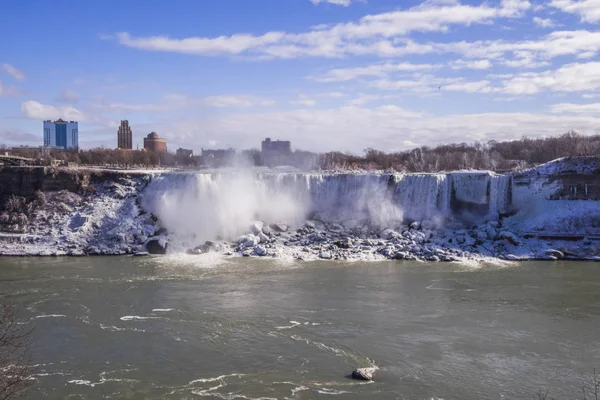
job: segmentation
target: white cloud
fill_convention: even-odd
[[[41,140],[41,136],[36,136],[21,130],[17,129],[4,128],[0,128],[0,144],[12,143],[17,144],[30,143],[35,143]]]
[[[490,81],[484,80],[483,81],[467,82],[463,82],[453,83],[442,87],[443,90],[448,91],[457,91],[471,93],[489,93],[493,91],[491,86]]]
[[[600,103],[584,104],[562,103],[551,105],[550,109],[552,113],[562,113],[585,114],[596,114],[600,116]]]
[[[57,100],[60,102],[68,104],[75,104],[79,101],[80,97],[80,95],[72,90],[66,89],[59,96]]]
[[[492,63],[488,60],[485,59],[481,60],[464,60],[460,59],[450,63],[451,69],[467,69],[484,70],[488,69],[492,67]]]
[[[314,80],[320,82],[338,82],[349,81],[361,77],[382,77],[391,72],[402,71],[415,71],[428,70],[436,68],[436,65],[428,64],[415,64],[403,62],[404,63],[392,63],[376,64],[363,67],[339,69],[333,69],[326,72],[323,76],[317,77],[310,77]]]
[[[533,20],[534,23],[538,26],[542,28],[549,28],[554,27],[557,25],[550,19],[546,19],[538,17],[534,17]]]
[[[232,143],[239,149],[255,147],[267,136],[291,141],[294,148],[318,151],[338,150],[359,153],[365,148],[372,147],[387,151],[393,149],[402,150],[425,145],[429,146],[444,143],[518,139],[524,135],[534,137],[560,134],[572,129],[585,133],[595,133],[600,125],[600,118],[582,114],[539,114],[522,112],[504,113],[461,114],[445,116],[408,110],[397,106],[390,105],[373,108],[345,107],[329,109],[302,109],[264,113],[250,113],[208,116],[200,118],[178,121],[155,129],[160,132],[174,132],[169,140],[187,142],[196,148],[205,147],[209,140],[218,137],[221,144]]]
[[[346,7],[350,5],[352,1],[353,0],[309,0],[315,5],[317,5],[321,3],[328,3],[336,5],[340,5]]]
[[[6,63],[5,62],[2,66],[2,67],[6,73],[7,72],[10,76],[19,81],[23,81],[27,78],[24,72],[10,64]]]
[[[263,106],[265,107],[275,105],[275,101],[267,99],[264,98],[246,95],[225,95],[221,96],[213,96],[204,98],[201,102],[206,106],[219,107],[247,108],[250,107]]]
[[[83,121],[87,119],[81,111],[73,107],[68,106],[62,107],[52,105],[48,105],[40,103],[39,102],[30,100],[22,103],[21,106],[21,110],[26,117],[39,120],[55,120],[61,118],[67,120]]]
[[[126,104],[117,102],[113,102],[105,99],[97,99],[93,105],[94,109],[106,112],[164,112],[172,110],[202,107],[236,108],[265,107],[271,106],[275,104],[273,100],[247,95],[227,95],[211,96],[203,98],[195,98],[180,94],[168,94],[163,97],[162,102],[141,104]]]
[[[519,74],[504,82],[500,90],[505,93],[512,94],[534,94],[543,90],[547,90],[557,92],[583,92],[594,91],[600,89],[600,62],[591,62],[587,63],[574,63],[565,65],[555,70],[551,70],[540,72],[530,72]]]
[[[393,95],[382,95],[366,94],[362,94],[357,97],[350,100],[347,104],[352,107],[358,106],[362,106],[366,104],[371,102],[389,99],[397,97]]]
[[[304,107],[313,107],[317,105],[317,101],[303,94],[299,94],[297,99],[289,102],[290,104],[299,106]]]
[[[581,22],[596,23],[600,22],[600,0],[552,0],[549,5],[556,8],[566,13],[576,14],[581,18]]]
[[[21,88],[15,86],[7,85],[0,81],[0,97],[13,97],[20,96],[23,92]]]
[[[340,98],[345,97],[348,95],[342,92],[326,92],[324,93],[319,93],[318,96],[321,97]]]
[[[125,32],[113,36],[121,45],[151,51],[159,51],[206,55],[255,55],[268,58],[294,58],[303,56],[338,57],[349,54],[361,55],[366,54],[377,54],[383,56],[399,55],[404,52],[424,52],[431,51],[431,46],[418,46],[408,40],[399,48],[395,40],[413,32],[444,32],[453,26],[466,26],[491,23],[494,19],[519,17],[532,6],[527,0],[501,0],[499,7],[492,7],[485,3],[475,6],[462,4],[457,2],[427,2],[409,9],[365,16],[357,22],[342,23],[301,33],[269,32],[262,35],[240,34],[216,37],[191,37],[178,39],[165,36],[135,37]]]

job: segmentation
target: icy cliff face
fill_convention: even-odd
[[[467,211],[472,219],[494,219],[509,206],[511,200],[510,177],[499,176],[488,172],[460,172],[447,174],[331,173],[257,173],[239,171],[215,173],[167,173],[154,177],[141,196],[141,206],[156,215],[169,232],[208,240],[217,237],[232,238],[245,232],[252,221],[259,220],[269,223],[302,224],[308,217],[349,226],[397,227],[404,222],[431,220],[441,226],[447,218],[459,218]]]

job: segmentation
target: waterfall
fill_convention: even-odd
[[[211,173],[190,172],[161,174],[154,177],[139,198],[141,206],[158,217],[167,230],[182,237],[197,240],[209,240],[219,237],[230,239],[246,232],[253,220],[260,220],[269,223],[301,224],[311,215],[324,221],[332,221],[355,226],[368,224],[379,228],[396,227],[403,222],[428,219],[440,222],[444,219],[459,214],[454,208],[457,203],[474,205],[478,213],[496,215],[510,206],[510,177],[490,173],[410,174],[366,173],[292,173],[256,172],[248,170]]]
[[[507,212],[511,205],[512,201],[512,189],[511,191],[512,179],[510,175],[495,175],[491,177],[490,203],[489,214],[492,218],[501,213]]]
[[[449,211],[450,197],[449,183],[447,175],[443,174],[411,174],[398,177],[394,193],[394,202],[403,210],[404,218],[412,220],[435,219],[447,216]]]

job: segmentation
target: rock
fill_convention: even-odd
[[[410,224],[410,228],[415,230],[419,230],[421,226],[421,223],[417,221],[414,222]]]
[[[264,225],[262,229],[262,231],[265,235],[269,236],[273,235],[273,231],[270,226],[266,225]]]
[[[388,228],[389,229],[386,229],[380,233],[380,237],[386,240],[390,240],[398,236],[399,236],[399,234],[393,230]]]
[[[290,229],[289,228],[287,225],[283,224],[272,224],[271,226],[270,224],[270,228],[277,232],[286,232]]]
[[[305,225],[306,227],[311,229],[315,229],[316,225],[316,223],[315,222],[311,220],[307,220],[305,223]]]
[[[253,247],[260,243],[260,239],[259,237],[252,234],[250,234],[239,237],[236,241],[240,246],[248,248],[249,247]]]
[[[355,369],[352,373],[352,378],[356,380],[372,381],[375,373],[378,369],[377,367],[371,367],[367,368],[361,368]]]
[[[488,240],[488,236],[487,232],[483,231],[478,231],[476,237],[478,242],[481,243],[482,243]]]
[[[267,243],[269,241],[269,237],[261,231],[261,232],[258,233],[258,238],[259,238],[261,243]]]
[[[255,235],[259,235],[260,232],[261,234],[264,226],[264,223],[261,221],[256,221],[251,224],[251,229],[254,234]]]
[[[335,244],[338,247],[343,249],[347,249],[351,248],[353,244],[352,240],[348,237],[341,240],[336,241]]]
[[[556,259],[564,259],[565,256],[564,253],[558,250],[553,249],[549,249],[545,251],[545,254]]]
[[[498,234],[495,228],[489,227],[486,231],[487,235],[489,240],[495,240],[498,238]]]
[[[499,236],[500,238],[505,239],[512,244],[516,246],[519,245],[519,241],[516,235],[511,232],[507,231],[504,231],[499,234]]]
[[[161,239],[152,239],[148,242],[146,246],[149,254],[157,254],[162,255],[166,254],[168,245],[164,239],[160,238]]]
[[[326,251],[324,251],[319,254],[319,258],[324,259],[331,259],[332,257],[331,253]]]
[[[254,249],[254,253],[259,256],[263,256],[267,255],[267,251],[265,247],[261,246],[256,246]]]
[[[430,231],[435,229],[436,227],[435,223],[432,221],[428,220],[424,220],[421,224],[422,228]]]

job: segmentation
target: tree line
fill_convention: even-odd
[[[470,144],[465,143],[455,144],[446,144],[434,147],[425,146],[407,151],[391,153],[387,153],[371,148],[365,150],[363,156],[359,156],[336,152],[332,152],[321,155],[319,159],[321,169],[391,169],[402,172],[434,172],[465,169],[503,171],[519,169],[541,164],[561,157],[582,156],[600,156],[600,135],[586,136],[574,131],[570,131],[562,135],[545,138],[526,138],[504,142],[490,141],[486,143],[477,142]]]
[[[304,170],[363,169],[373,170],[386,169],[404,172],[434,172],[465,169],[504,171],[524,168],[550,161],[561,157],[578,156],[600,156],[600,135],[586,136],[574,131],[570,131],[559,136],[544,138],[532,138],[524,137],[517,140],[501,142],[496,141],[453,144],[445,144],[434,147],[424,146],[407,151],[388,153],[372,148],[365,149],[363,155],[338,152],[331,152],[320,154],[298,150],[276,161],[279,165],[283,164],[293,166]],[[10,149],[11,154],[34,159],[50,159],[83,165],[133,167],[171,166],[178,167],[200,167],[204,161],[198,157],[184,157],[169,153],[155,153],[143,150],[126,150],[97,148],[88,150],[51,150],[47,152],[39,148],[22,147]],[[238,153],[235,158],[213,166],[239,165],[274,166],[263,160],[259,149],[250,149]]]

